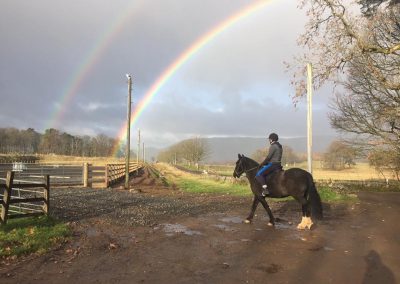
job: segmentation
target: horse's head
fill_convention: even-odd
[[[235,168],[233,173],[233,177],[238,178],[245,172],[245,169],[243,164],[244,160],[243,162],[245,156],[242,154],[238,154],[238,160],[237,160]]]

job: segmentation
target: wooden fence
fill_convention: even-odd
[[[123,180],[124,180],[125,176],[125,164],[107,164],[105,167],[105,186],[108,187],[114,184]],[[131,174],[138,171],[142,168],[143,168],[143,164],[131,163],[129,165],[129,174]]]
[[[14,172],[8,170],[6,178],[0,180],[5,180],[5,184],[0,183],[0,197],[3,197],[0,201],[1,209],[1,223],[6,223],[8,219],[33,216],[37,216],[45,214],[48,214],[50,205],[50,179],[49,175],[45,175],[43,183],[37,183],[27,182],[20,180],[14,180]]]
[[[0,178],[5,178],[8,171],[14,171],[16,179],[27,180],[36,182],[40,182],[45,175],[50,175],[50,181],[53,186],[72,186],[93,187],[97,188],[108,187],[124,179],[125,175],[125,163],[112,164],[108,164],[100,166],[87,163],[55,164],[47,164],[39,163],[35,164],[31,163],[11,163],[1,164],[0,162]],[[129,164],[129,170],[130,174],[138,171],[145,166],[143,164],[134,162]]]

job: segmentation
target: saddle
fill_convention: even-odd
[[[277,174],[281,172],[284,172],[283,167],[280,165],[272,165],[270,170],[266,176],[265,175],[265,180],[269,188],[271,184],[271,178],[275,176]]]

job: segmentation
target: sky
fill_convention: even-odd
[[[76,135],[96,135],[102,133],[115,138],[119,137],[126,121],[128,87],[125,73],[133,76],[132,102],[133,111],[166,69],[200,38],[228,18],[259,1],[239,0],[107,0],[34,0],[3,0],[0,4],[0,127],[32,128],[41,133],[51,127]],[[302,99],[296,107],[292,103],[293,88],[290,83],[292,75],[283,62],[290,62],[302,52],[295,42],[303,31],[307,19],[304,11],[297,8],[297,0],[272,0],[229,26],[187,58],[153,95],[132,125],[131,136],[134,141],[140,128],[143,143],[150,147],[163,148],[189,137],[219,137],[240,136],[265,137],[272,131],[283,137],[306,137],[306,99]],[[333,91],[330,87],[313,91],[313,135],[335,135],[327,117],[328,107]]]

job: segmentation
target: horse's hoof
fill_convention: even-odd
[[[275,226],[274,225],[273,223],[269,222],[267,225],[271,227]]]
[[[297,225],[297,229],[302,230],[306,229],[305,228],[305,226],[304,225],[300,223],[300,224]]]
[[[310,231],[311,229],[314,224],[311,219],[310,217],[303,217],[301,223],[298,224],[297,228],[303,230],[303,229],[307,229],[307,227]]]
[[[250,224],[252,222],[250,220],[246,219],[244,221],[245,224]]]

